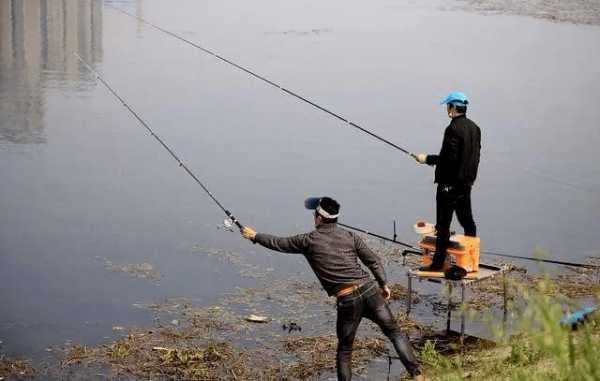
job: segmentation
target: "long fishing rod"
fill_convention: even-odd
[[[502,257],[526,260],[561,265],[575,267],[600,269],[599,265],[577,263],[557,260],[537,258],[507,254],[490,251],[481,251],[481,254]],[[373,233],[367,230],[341,223],[338,223],[340,226],[378,238],[388,242],[400,245],[421,253],[421,249],[407,243],[378,234]],[[412,254],[417,254],[417,253],[410,251],[408,252]]]
[[[154,132],[149,126],[132,108],[100,75],[97,71],[92,68],[78,53],[73,53],[77,58],[90,72],[94,74],[98,81],[104,85],[110,92],[114,96],[119,100],[122,104],[138,121],[150,134],[154,138],[158,141],[163,148],[178,162],[179,167],[183,168],[186,172],[205,192],[226,215],[229,220],[233,223],[241,230],[243,226],[231,212],[223,206],[204,184],[187,166],[163,140],[157,135]]]
[[[376,139],[416,159],[415,155],[406,149],[384,138],[331,110],[293,91],[288,89],[258,73],[227,58],[213,51],[170,31],[152,23],[136,15],[130,13],[118,7],[106,3],[105,5],[139,21],[151,27],[190,45],[228,64],[266,83],[316,108],[360,131],[367,134]]]

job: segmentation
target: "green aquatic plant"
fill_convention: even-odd
[[[588,318],[586,322],[575,327],[560,324],[561,317],[579,307],[574,301],[566,296],[556,292],[558,288],[556,282],[548,276],[538,277],[535,282],[510,284],[512,291],[516,296],[514,303],[511,302],[514,324],[510,334],[499,324],[492,325],[492,330],[498,333],[498,347],[478,350],[445,358],[436,351],[434,343],[426,343],[420,353],[420,358],[426,369],[431,380],[457,380],[470,379],[531,381],[554,380],[561,381],[600,380],[600,314],[597,312]],[[600,292],[595,299],[600,300]]]

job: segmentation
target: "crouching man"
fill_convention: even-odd
[[[410,343],[406,335],[402,333],[395,320],[386,300],[390,298],[390,290],[386,283],[386,274],[379,257],[367,247],[361,238],[354,233],[338,227],[337,222],[340,206],[336,201],[328,197],[310,198],[305,201],[306,208],[315,210],[314,217],[315,230],[309,233],[286,237],[278,237],[267,234],[255,232],[252,228],[244,227],[241,232],[244,237],[269,249],[286,253],[298,253],[303,254],[328,295],[337,297],[337,368],[338,380],[351,380],[351,360],[353,343],[357,329],[364,316],[377,324],[391,341],[399,357],[407,370],[415,380],[424,380]],[[376,281],[372,280],[359,263],[358,259],[369,268]]]

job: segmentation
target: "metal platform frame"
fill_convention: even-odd
[[[413,279],[417,279],[421,281],[425,280],[446,286],[448,290],[448,304],[446,326],[446,333],[450,334],[452,313],[452,290],[460,288],[461,292],[461,307],[465,302],[465,292],[467,288],[481,282],[498,276],[502,276],[503,290],[503,324],[506,324],[507,318],[507,302],[508,300],[507,279],[506,275],[509,270],[507,266],[497,266],[480,264],[477,278],[468,279],[464,279],[456,281],[446,279],[442,277],[435,277],[419,275],[417,270],[410,270],[407,272],[408,282],[408,292],[407,315],[408,317],[412,309],[412,283]],[[460,341],[461,349],[464,345],[464,339],[466,312],[464,308],[461,311],[460,336]]]

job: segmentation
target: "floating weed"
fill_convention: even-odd
[[[142,378],[164,378],[193,380],[240,379],[258,379],[253,376],[253,367],[247,366],[247,356],[229,343],[199,337],[192,332],[175,334],[162,330],[150,331],[134,330],[125,338],[120,339],[111,344],[93,348],[74,346],[67,348],[62,363],[63,368],[78,365],[90,366],[94,364],[110,366],[115,374],[127,374]]]
[[[235,346],[230,342],[195,334],[193,326],[182,330],[191,332],[185,332],[161,329],[151,331],[139,330],[131,330],[127,336],[107,345],[92,348],[76,345],[66,348],[62,363],[63,369],[78,366],[109,366],[115,375],[125,375],[143,378],[202,380],[275,380],[307,379],[334,369],[337,343],[336,336],[290,336],[266,346],[250,349]],[[369,361],[386,353],[385,341],[378,338],[358,338],[354,345],[353,364],[356,373],[364,372]],[[285,359],[280,359],[282,352],[286,354]]]
[[[249,263],[243,256],[238,253],[233,251],[227,250],[203,247],[198,245],[192,246],[192,253],[198,253],[207,255],[212,257],[216,257],[220,261],[229,263],[239,268],[239,274],[244,277],[258,279],[263,279],[273,272],[274,268],[264,268],[261,266]]]
[[[155,270],[154,266],[149,263],[144,262],[140,264],[129,264],[119,265],[115,264],[111,261],[105,258],[104,263],[105,268],[110,271],[117,272],[126,273],[133,277],[151,280],[154,281],[160,280],[161,276],[159,272]]]
[[[583,0],[570,0],[566,1],[554,0],[532,0],[528,1],[500,0],[464,0],[453,6],[463,10],[495,15],[504,14],[523,15],[558,22],[565,22],[579,24],[600,25],[600,5],[597,1]],[[570,188],[579,189],[584,191],[595,192],[595,190],[576,184],[562,181],[555,179]],[[530,169],[526,169],[531,175],[540,177],[545,180],[546,176]]]
[[[34,378],[38,373],[36,369],[32,367],[30,361],[21,359],[12,359],[0,354],[0,379],[10,378],[15,379],[19,379]]]

